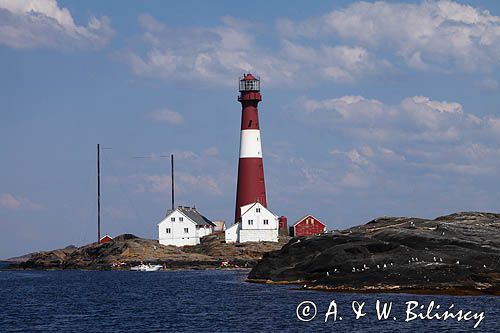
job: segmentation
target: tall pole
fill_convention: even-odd
[[[172,212],[175,208],[174,193],[174,156],[175,155],[171,154],[171,193],[171,206]]]
[[[101,233],[100,227],[101,229],[100,220],[100,144],[97,144],[97,241],[99,244],[100,240],[100,231]]]

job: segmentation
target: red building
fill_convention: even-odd
[[[301,236],[307,236],[314,235],[326,232],[326,226],[320,221],[311,215],[306,215],[295,223],[290,229],[290,236],[298,237]]]
[[[279,224],[279,236],[288,236],[289,234],[289,232],[287,222],[287,217],[285,216],[281,216],[278,218]]]
[[[106,235],[102,237],[99,241],[100,245],[101,244],[107,243],[113,240],[113,238],[107,234]]]

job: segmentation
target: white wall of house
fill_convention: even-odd
[[[248,242],[257,242],[261,241],[278,242],[278,229],[279,225],[278,220],[278,216],[275,215],[259,203],[254,203],[241,207],[241,212],[242,220],[226,230],[226,242],[237,242],[241,243]]]
[[[231,226],[231,227],[226,229],[225,232],[225,239],[226,243],[235,243],[239,242],[239,235],[240,227],[240,223],[236,223]]]
[[[213,227],[209,226],[205,227],[203,226],[199,226],[178,210],[175,210],[165,217],[158,225],[159,243],[165,245],[183,246],[188,245],[195,245],[200,243],[200,238],[213,232]]]

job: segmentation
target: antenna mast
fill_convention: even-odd
[[[100,235],[101,231],[100,216],[100,144],[97,144],[97,243],[99,243],[101,238]]]
[[[171,154],[171,206],[172,212],[175,208],[174,193],[174,156],[175,155]]]

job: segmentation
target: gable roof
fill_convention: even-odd
[[[194,208],[186,207],[178,207],[177,209],[198,225],[204,225],[215,226],[215,224],[213,223],[207,218],[201,214],[193,207]]]
[[[184,215],[186,217],[197,225],[203,225],[214,226],[216,225],[207,218],[197,211],[195,207],[188,207],[180,206],[173,210],[168,210],[167,213],[166,217],[161,221],[163,221],[169,217],[170,215],[176,211],[178,211]]]
[[[293,225],[292,227],[294,227],[306,219],[306,218],[310,217],[322,224],[324,226],[326,226],[322,221],[316,218],[312,215],[310,214],[308,214],[304,216],[300,219],[294,224]]]
[[[242,216],[246,213],[256,205],[258,204],[257,200],[256,202],[242,206],[243,207],[240,207],[241,212],[241,216]]]
[[[100,241],[104,239],[108,238],[112,240],[114,239],[108,234],[106,234],[100,238]]]
[[[259,207],[266,210],[273,215],[276,216],[275,214],[271,212],[268,208],[264,207],[260,202],[257,201],[251,204],[248,204],[239,208],[242,210],[241,217],[242,216],[246,214],[248,212],[254,207],[257,205],[259,205]],[[247,209],[243,212],[243,211],[246,207]]]

